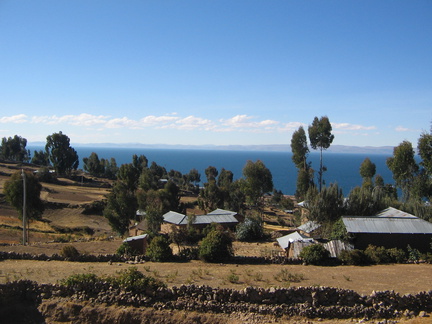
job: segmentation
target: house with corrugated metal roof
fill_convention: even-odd
[[[205,215],[188,216],[183,214],[172,211],[168,212],[163,215],[164,220],[160,230],[165,233],[169,233],[173,225],[180,228],[185,227],[189,224],[197,229],[202,229],[211,224],[216,223],[221,225],[226,228],[234,230],[235,226],[239,223],[238,216],[239,215],[235,212],[221,209],[217,209]]]
[[[428,222],[413,215],[390,207],[373,216],[347,216],[341,217],[348,233],[352,238],[352,242],[356,249],[365,249],[369,245],[382,246],[386,248],[397,248],[406,249],[408,245],[422,252],[430,251],[432,239],[432,223]]]

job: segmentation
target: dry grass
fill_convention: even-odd
[[[215,287],[242,289],[248,286],[264,287],[315,286],[327,286],[351,289],[362,294],[370,294],[373,290],[378,291],[393,290],[401,294],[412,293],[432,289],[432,266],[427,264],[414,265],[402,264],[361,267],[348,266],[340,267],[324,267],[293,265],[246,265],[224,264],[210,264],[197,261],[185,263],[157,263],[149,262],[142,264],[133,265],[122,263],[115,263],[111,265],[107,263],[88,263],[45,261],[26,261],[6,260],[1,262],[0,282],[23,279],[34,280],[41,283],[54,283],[73,274],[82,273],[93,273],[99,276],[112,275],[118,271],[134,265],[144,274],[156,277],[164,281],[170,286],[177,286],[185,284],[207,285]],[[239,277],[237,281],[229,281],[232,273]],[[285,280],[280,275],[284,274]],[[405,275],[409,273],[409,278]]]

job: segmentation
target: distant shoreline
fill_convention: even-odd
[[[87,144],[79,143],[71,143],[71,147],[80,147],[123,148],[142,148],[161,149],[210,150],[239,151],[264,151],[287,152],[291,152],[291,148],[289,144],[259,145],[187,145],[155,144],[131,143],[85,143]],[[355,146],[333,145],[325,152],[334,153],[371,154],[387,154],[392,155],[394,147],[392,146],[382,146],[378,147],[368,146]],[[46,142],[28,142],[27,146],[45,146]]]

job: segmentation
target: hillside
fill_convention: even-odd
[[[91,178],[87,178],[83,175],[79,175],[76,181],[64,178],[59,178],[57,183],[42,183],[42,190],[41,197],[46,203],[46,209],[42,217],[42,221],[33,221],[29,223],[30,232],[29,242],[46,242],[56,240],[63,240],[62,236],[73,234],[84,237],[90,234],[95,237],[108,236],[114,235],[106,219],[101,215],[100,211],[93,211],[89,208],[93,202],[103,200],[105,196],[109,191],[110,183],[106,180]],[[20,171],[23,167],[26,170],[35,171],[37,168],[30,166],[22,166],[12,163],[0,162],[0,243],[7,243],[11,244],[20,242],[22,235],[22,223],[18,218],[18,212],[6,202],[3,193],[3,188],[4,184],[14,172]]]

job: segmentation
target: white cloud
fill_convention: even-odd
[[[0,119],[0,123],[24,123],[28,121],[28,119],[26,115],[24,114],[17,114],[19,115],[1,117]]]
[[[233,117],[228,119],[221,119],[220,122],[224,129],[218,129],[218,131],[227,131],[236,129],[237,130],[243,131],[258,132],[263,131],[276,130],[276,126],[280,123],[277,121],[273,120],[253,121],[254,117],[245,115],[237,115]]]
[[[395,131],[400,132],[418,132],[420,131],[415,129],[411,129],[401,126],[397,126],[395,129]]]
[[[30,122],[38,124],[38,123],[52,125],[60,124],[64,123],[76,126],[90,126],[104,124],[109,117],[107,116],[97,116],[83,113],[79,115],[73,115],[55,116],[57,115],[49,116],[33,116]]]
[[[126,117],[121,117],[123,118],[116,118],[108,120],[105,124],[105,127],[108,128],[127,128],[136,129],[140,128],[140,123],[134,120],[130,119]]]
[[[204,130],[208,130],[212,129],[214,125],[213,124],[211,120],[193,116],[189,116],[178,120],[173,124],[171,124],[171,128],[173,128],[185,130],[200,129]]]
[[[292,132],[296,130],[301,126],[305,127],[306,126],[304,123],[298,122],[291,122],[281,125],[283,126],[279,128],[279,131],[284,132]],[[304,130],[307,132],[307,129]]]
[[[339,130],[372,130],[377,128],[374,126],[366,126],[353,124],[347,123],[331,123],[332,127],[333,128]]]
[[[173,122],[179,119],[179,117],[171,116],[155,116],[152,115],[141,118],[140,122],[145,125],[153,125],[166,124],[172,122]]]

